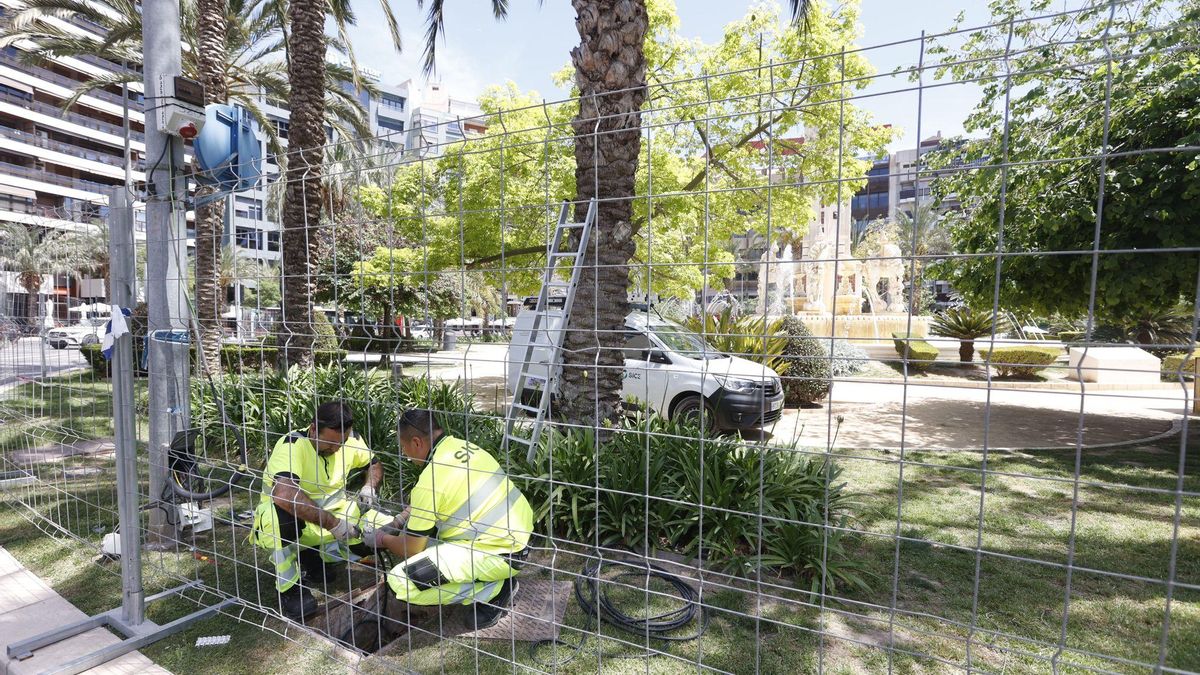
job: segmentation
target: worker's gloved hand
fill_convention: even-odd
[[[351,538],[355,538],[358,534],[357,529],[346,520],[339,520],[336,526],[329,531],[337,541],[344,542]]]
[[[360,510],[364,511],[376,508],[378,501],[378,496],[375,488],[370,485],[364,485],[359,492],[357,500]]]
[[[411,506],[406,506],[401,513],[395,516],[390,526],[396,529],[401,529],[405,526],[411,515]]]
[[[361,534],[362,542],[369,547],[376,550],[382,548],[386,549],[384,528],[364,527]]]

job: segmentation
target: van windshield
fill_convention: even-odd
[[[727,358],[728,356],[711,346],[699,335],[678,324],[672,323],[664,323],[660,324],[652,324],[650,328],[658,339],[671,350],[683,356],[699,359],[714,359]]]

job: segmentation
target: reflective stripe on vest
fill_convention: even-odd
[[[470,516],[475,513],[497,491],[502,488],[508,478],[503,473],[492,473],[483,482],[475,486],[468,486],[468,499],[452,514],[446,517],[444,522],[451,527],[470,528]]]
[[[445,538],[445,541],[459,541],[476,539],[480,534],[492,528],[500,528],[506,530],[511,529],[505,526],[510,517],[510,513],[522,495],[514,485],[509,491],[507,497],[493,506],[478,518],[462,524],[466,529],[462,532]]]

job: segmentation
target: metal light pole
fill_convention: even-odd
[[[162,499],[169,489],[167,473],[168,447],[175,434],[188,426],[188,387],[189,355],[188,344],[177,341],[190,328],[187,305],[184,301],[186,246],[186,180],[182,170],[183,160],[182,141],[158,129],[156,110],[174,90],[163,85],[182,73],[179,5],[177,0],[146,0],[143,4],[144,88],[146,94],[145,137],[147,156],[148,199],[146,208],[147,230],[147,272],[146,293],[150,339],[148,343],[149,398],[150,495],[151,499]],[[176,540],[175,528],[162,509],[151,509],[150,536],[159,544]]]

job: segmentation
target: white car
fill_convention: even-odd
[[[99,343],[103,336],[108,318],[95,318],[85,320],[76,324],[51,329],[47,332],[46,341],[52,348],[59,349]]]
[[[767,366],[720,352],[706,343],[701,336],[676,323],[649,317],[642,311],[627,315],[625,326],[625,365],[623,394],[647,405],[655,411],[672,419],[699,418],[702,410],[709,427],[715,429],[752,429],[775,423],[782,414],[784,396],[779,375]],[[507,388],[513,395],[522,360],[529,342],[534,315],[533,310],[524,310],[518,315],[508,353]],[[549,331],[557,330],[562,319],[551,318],[535,339],[530,373],[540,382],[545,380],[550,354]],[[527,388],[524,397],[533,395]]]

